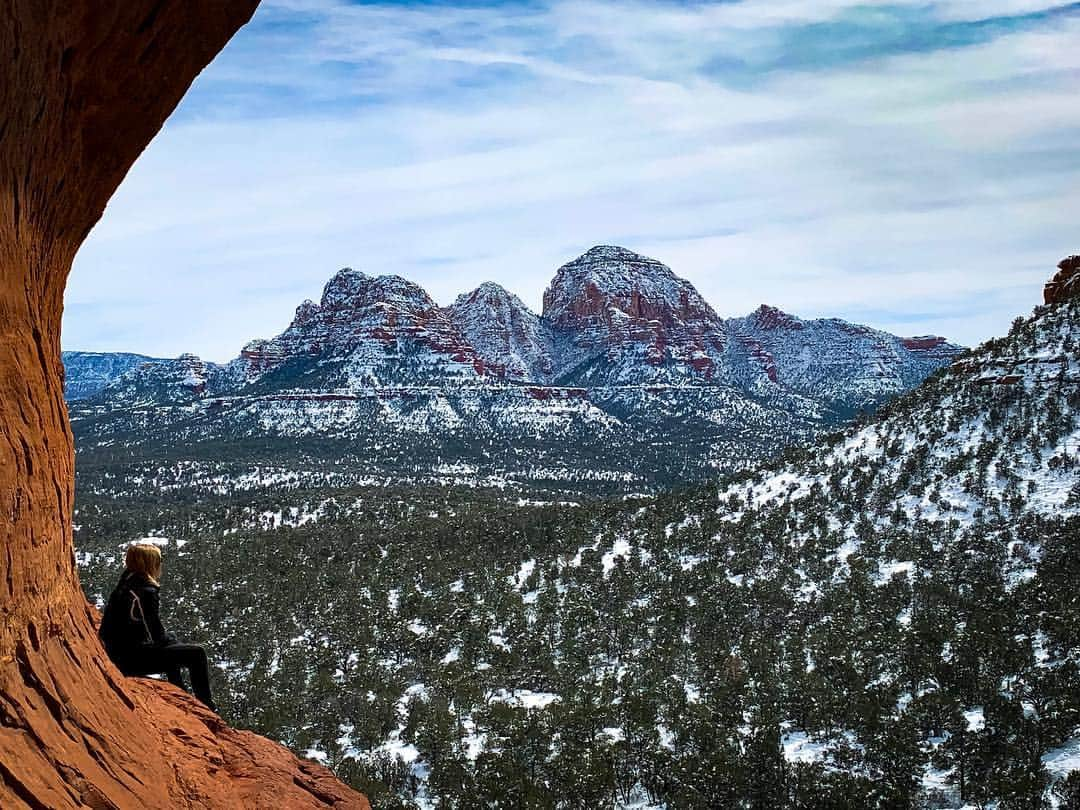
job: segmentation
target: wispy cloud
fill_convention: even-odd
[[[317,296],[324,280],[342,264],[412,277],[443,302],[487,279],[499,281],[536,307],[555,267],[597,242],[618,242],[662,259],[694,282],[721,313],[740,314],[766,301],[806,316],[839,315],[906,333],[937,331],[970,344],[996,333],[1037,300],[1039,287],[1059,255],[1079,249],[1076,215],[1080,201],[1079,5],[1013,0],[816,0],[746,0],[718,4],[596,1],[461,5],[445,2],[357,4],[336,0],[265,0],[255,19],[208,69],[122,187],[77,260],[68,296],[65,346],[174,354],[188,349],[218,360],[233,356],[246,339],[279,331],[302,296]],[[107,306],[122,298],[122,328]]]

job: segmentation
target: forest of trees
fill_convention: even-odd
[[[626,803],[637,793],[672,807],[947,806],[954,792],[969,804],[1001,797],[1009,807],[1038,807],[1048,781],[1038,759],[1080,727],[1080,671],[1066,652],[1080,648],[1076,578],[1080,576],[1077,521],[1042,521],[1002,531],[978,523],[963,531],[954,553],[942,551],[949,528],[899,525],[885,537],[868,536],[838,578],[835,561],[811,552],[842,545],[807,507],[799,516],[742,519],[757,530],[717,520],[715,491],[663,498],[642,506],[628,526],[612,504],[586,508],[512,507],[494,499],[382,492],[348,493],[350,506],[305,526],[254,530],[249,509],[222,504],[210,512],[153,508],[108,521],[89,503],[80,509],[85,584],[92,597],[104,596],[117,574],[117,539],[167,527],[165,601],[175,630],[210,647],[226,717],[303,751],[319,750],[339,773],[387,807],[407,806],[418,789],[444,806],[600,807]],[[1044,539],[1036,577],[1011,584],[1003,574],[1006,549],[1031,531]],[[802,733],[822,752],[811,761],[788,761],[783,749]],[[902,573],[881,582],[879,560],[915,560],[919,576]],[[950,772],[940,805],[922,789],[925,775]],[[427,783],[394,752],[412,751]],[[967,714],[981,706],[983,725],[974,729]],[[801,547],[790,542],[793,531],[813,534]]]
[[[76,541],[86,594],[101,601],[117,577],[122,543],[151,534],[168,538],[163,596],[167,620],[179,634],[208,645],[225,717],[323,760],[381,808],[647,808],[1031,808],[1080,806],[1080,776],[1049,768],[1049,752],[1080,749],[1080,489],[1075,483],[1080,387],[1065,374],[1015,386],[974,383],[970,365],[942,375],[857,427],[722,483],[634,499],[542,503],[499,491],[435,487],[301,487],[215,494],[202,489],[119,491],[107,465],[80,470]],[[1016,324],[1010,335],[972,357],[983,366],[1056,353],[1075,368],[1080,306]]]

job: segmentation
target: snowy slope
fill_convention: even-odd
[[[500,376],[515,380],[538,381],[550,379],[553,373],[554,353],[553,339],[549,323],[529,310],[519,298],[498,285],[490,282],[482,285],[470,293],[461,295],[446,314],[486,364]]]
[[[536,315],[507,290],[489,282],[442,309],[419,286],[398,276],[374,276],[346,268],[329,279],[319,302],[303,301],[286,331],[270,339],[252,341],[224,368],[189,356],[157,366],[136,368],[79,404],[71,413],[81,450],[132,444],[154,449],[197,443],[246,443],[258,437],[310,439],[321,457],[371,459],[390,475],[423,476],[423,465],[461,462],[478,467],[480,480],[599,477],[632,489],[693,481],[742,467],[908,389],[959,351],[939,338],[927,338],[932,352],[910,347],[908,340],[844,322],[769,318],[765,309],[745,319],[721,320],[692,286],[661,263],[619,247],[599,246],[560,268],[546,294],[544,314]],[[285,464],[289,447],[275,445]]]
[[[937,807],[994,806],[1005,796],[1039,796],[1050,807],[1065,806],[1066,779],[1080,764],[1075,754],[1080,727],[1075,687],[1080,671],[1075,578],[1080,572],[1076,540],[1080,533],[1080,299],[1071,298],[1017,320],[1008,336],[991,341],[964,355],[870,419],[726,483],[694,503],[693,498],[643,510],[619,529],[631,542],[630,552],[660,553],[650,531],[662,513],[669,517],[662,553],[681,556],[689,567],[705,570],[751,600],[764,588],[776,591],[778,619],[799,664],[779,675],[792,696],[833,688],[872,707],[808,711],[805,697],[787,706],[781,742],[787,762],[855,774],[874,774],[883,743],[874,734],[913,734],[916,747],[905,754],[919,775],[922,798]]]
[[[846,431],[823,450],[725,489],[722,495],[748,506],[795,504],[813,494],[838,508],[869,491],[891,510],[898,507],[912,520],[959,522],[968,526],[976,517],[1008,519],[1020,509],[1048,515],[1074,514],[1080,507],[1080,491],[1075,463],[1080,462],[1080,421],[1075,412],[1080,399],[1080,304],[1075,300],[1038,310],[1035,316],[1016,325],[1008,337],[994,340],[965,355],[910,394],[886,407],[870,425]],[[892,517],[885,513],[878,521],[886,524]],[[734,510],[729,518],[737,521],[741,512]]]
[[[772,387],[827,401],[832,408],[853,411],[870,403],[879,402],[911,389],[957,354],[962,349],[937,336],[904,338],[839,319],[804,320],[764,305],[749,316],[726,320],[726,329],[744,350],[748,365],[765,373],[749,378],[756,391],[768,392]]]
[[[66,351],[61,354],[66,373],[65,384],[65,398],[70,401],[84,399],[99,392],[107,385],[126,373],[145,363],[157,363],[163,360],[139,354],[114,352],[110,353],[73,351]]]

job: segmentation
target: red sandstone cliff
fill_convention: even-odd
[[[168,685],[121,677],[103,655],[77,578],[72,545],[73,451],[64,403],[59,341],[64,286],[75,253],[128,169],[201,70],[253,12],[258,0],[0,0],[0,52],[5,68],[0,94],[0,427],[0,802],[2,808],[297,808],[314,807],[367,808],[367,802],[316,764],[303,762],[270,741],[231,728]]]
[[[1062,260],[1058,265],[1058,271],[1047,283],[1044,288],[1044,301],[1046,305],[1058,303],[1080,294],[1080,255],[1072,255]]]

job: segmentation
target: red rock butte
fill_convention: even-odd
[[[1048,305],[1058,303],[1073,297],[1080,295],[1080,255],[1072,255],[1062,260],[1058,265],[1058,271],[1047,283],[1044,288],[1044,302]]]
[[[64,808],[368,808],[367,801],[320,767],[255,734],[232,730],[178,689],[157,681],[123,678],[106,658],[95,634],[96,613],[85,601],[75,568],[72,542],[73,448],[63,397],[60,332],[64,288],[74,255],[123,177],[201,70],[252,15],[258,0],[4,0],[0,30],[5,63],[0,125],[0,399],[0,590],[0,807],[57,810]]]

